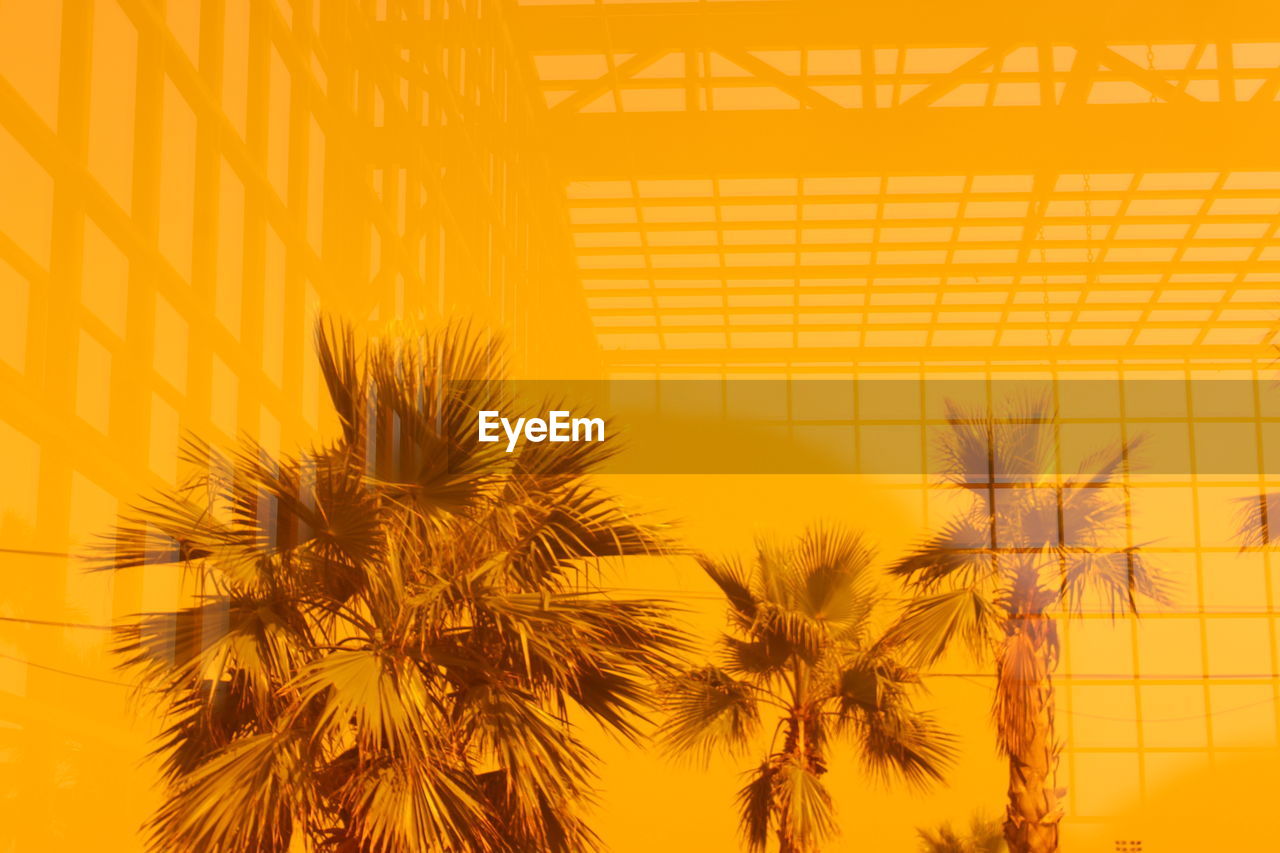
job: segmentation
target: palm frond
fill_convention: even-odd
[[[1079,464],[1076,476],[1067,482],[1072,485],[1099,486],[1113,482],[1133,470],[1138,452],[1148,439],[1140,433],[1123,442],[1117,442],[1100,448],[1084,458]]]
[[[980,812],[976,812],[970,817],[969,830],[969,842],[973,853],[1005,853],[1007,846],[1004,835],[1002,821],[997,817],[992,817]]]
[[[151,757],[160,759],[162,776],[171,784],[179,785],[211,757],[241,738],[270,731],[270,724],[262,712],[263,697],[255,692],[250,680],[241,673],[232,671],[224,680],[205,680],[191,687],[168,708],[167,726],[157,741]]]
[[[1238,508],[1235,526],[1236,537],[1243,548],[1273,547],[1277,540],[1274,530],[1280,523],[1280,492],[1265,492],[1255,496],[1237,499]]]
[[[830,643],[831,635],[826,624],[794,609],[768,602],[760,608],[757,620],[751,631],[751,635],[769,644],[786,647],[792,656],[797,656],[808,664],[816,664]]]
[[[341,323],[325,318],[316,323],[315,343],[321,374],[325,381],[331,403],[339,418],[347,445],[359,445],[364,434],[367,412],[366,378],[362,365],[362,354],[357,347],[354,330],[349,323]]]
[[[555,582],[574,562],[605,557],[658,555],[670,551],[670,542],[662,530],[624,510],[614,499],[598,489],[579,484],[573,484],[549,493],[527,495],[524,500],[509,506],[495,506],[485,520],[495,539],[499,541],[507,555],[507,564],[523,584],[541,586],[546,582]]]
[[[757,677],[767,676],[781,672],[791,663],[792,651],[787,645],[770,636],[744,641],[732,636],[724,636],[719,641],[724,653],[725,670],[736,676]]]
[[[920,842],[919,850],[923,853],[972,853],[970,846],[964,838],[948,823],[935,828],[917,828],[917,836]]]
[[[504,802],[513,810],[507,820],[516,820],[523,833],[541,843],[545,834],[540,828],[546,803],[580,801],[589,797],[593,773],[591,753],[562,723],[525,692],[492,684],[477,684],[468,689],[458,706],[460,730],[468,735],[487,758],[504,771]]]
[[[701,567],[726,596],[733,615],[741,628],[749,628],[757,618],[760,601],[752,590],[750,576],[740,562],[731,560],[725,561],[717,561],[700,554],[697,559]]]
[[[901,690],[902,685],[918,681],[912,672],[890,667],[891,662],[868,655],[840,673],[835,689],[835,697],[839,702],[841,718],[851,719],[860,714],[876,713],[884,708],[890,700],[890,694]]]
[[[954,739],[942,730],[933,717],[895,703],[859,717],[857,728],[862,744],[861,754],[866,765],[881,778],[888,779],[893,774],[898,774],[912,786],[923,787],[942,780],[945,771],[955,761]]]
[[[587,853],[602,849],[602,841],[578,812],[562,799],[543,801],[538,820],[531,825],[520,818],[520,811],[508,796],[507,770],[497,770],[479,775],[480,781],[489,798],[490,811],[496,823],[494,831],[495,847],[511,853],[528,850],[544,850],[548,853]]]
[[[557,705],[569,699],[607,728],[631,740],[638,737],[637,723],[645,718],[651,680],[668,678],[678,671],[689,642],[685,634],[669,622],[670,610],[665,603],[647,600],[614,600],[582,594],[488,593],[476,611],[486,617],[466,634],[466,644],[487,650],[489,660],[524,674],[529,685],[555,695]]]
[[[975,813],[970,820],[967,832],[963,832],[946,823],[933,828],[917,828],[920,853],[1005,853],[1007,848],[1000,819],[988,817],[982,813]]]
[[[1134,546],[1116,549],[1063,549],[1059,563],[1063,566],[1060,599],[1075,612],[1080,612],[1090,593],[1102,602],[1113,616],[1138,613],[1140,597],[1159,604],[1170,604],[1169,583],[1160,572],[1150,565],[1139,547]]]
[[[673,754],[688,754],[703,762],[707,762],[713,752],[720,748],[732,753],[744,749],[759,730],[759,704],[754,687],[747,682],[738,680],[711,665],[668,680],[665,691],[667,718],[659,733],[659,742],[664,749]]]
[[[995,466],[993,424],[985,410],[964,407],[953,401],[948,400],[945,407],[947,427],[934,439],[944,481],[960,486],[987,485],[993,481]]]
[[[1056,418],[1056,407],[1046,390],[1040,393],[1030,392],[1005,401],[995,409],[992,432],[995,476],[999,482],[1034,483],[1055,470],[1057,440],[1054,425]]]
[[[1062,528],[1060,536],[1042,537],[1040,541],[1045,544],[1059,544],[1070,547],[1113,546],[1124,542],[1128,526],[1128,494],[1122,484],[1100,482],[1080,485],[1067,483],[1050,497],[1057,498],[1057,503],[1046,507],[1047,513],[1057,513],[1056,524]]]
[[[302,667],[292,686],[300,695],[299,712],[314,705],[319,709],[311,728],[317,740],[342,736],[349,726],[353,729],[363,750],[410,751],[420,749],[419,739],[428,726],[431,703],[420,673],[408,662],[375,649],[334,650]]]
[[[794,557],[796,564],[792,597],[798,610],[810,619],[822,623],[832,632],[851,636],[863,627],[877,602],[870,575],[870,569],[876,554],[861,535],[837,528],[816,526],[807,529],[800,539]]]
[[[286,607],[247,599],[215,601],[169,613],[155,613],[140,615],[134,623],[117,627],[115,651],[122,658],[120,666],[134,673],[141,687],[154,691],[178,709],[196,697],[211,701],[218,696],[207,687],[230,680],[243,701],[248,702],[260,720],[267,720],[283,706],[277,694],[305,658],[310,643],[299,625],[300,617]]]
[[[414,506],[425,515],[461,513],[474,504],[491,484],[495,473],[508,464],[497,444],[475,442],[472,431],[477,410],[501,409],[506,399],[498,374],[487,373],[489,361],[498,361],[499,346],[491,347],[491,358],[481,354],[467,329],[450,327],[437,340],[388,338],[373,342],[368,352],[368,434],[365,438],[368,472],[391,493]],[[475,347],[477,352],[457,352],[458,347]]]
[[[605,441],[584,441],[563,443],[539,442],[524,442],[520,447],[513,464],[512,477],[515,482],[535,481],[557,484],[580,477],[589,472],[597,471],[622,450],[623,444],[619,439],[615,424],[608,418],[601,418],[604,423]],[[572,411],[577,418],[596,417],[589,409],[572,408],[564,400],[548,400],[536,407],[537,412]]]
[[[273,732],[244,737],[221,749],[187,775],[148,825],[152,843],[159,849],[247,851],[258,853],[285,853],[315,805],[302,770],[302,749],[296,741]]]
[[[902,578],[918,590],[928,592],[936,590],[944,584],[955,584],[963,586],[977,586],[992,575],[995,565],[995,555],[990,524],[980,524],[981,519],[965,516],[961,516],[944,523],[939,532],[915,546],[910,553],[888,567],[888,573]]]
[[[912,660],[918,663],[931,663],[937,661],[956,640],[961,641],[975,656],[983,657],[987,655],[1001,623],[1001,614],[986,597],[973,588],[961,588],[911,600],[898,620],[890,629],[887,636],[891,643],[902,645]]]
[[[991,411],[963,407],[950,400],[946,405],[948,428],[938,438],[938,449],[944,479],[959,486],[981,486],[996,482],[1034,482],[1053,470],[1055,439],[1053,428],[1054,408],[1047,395],[1028,394],[1006,401]],[[982,491],[975,491],[975,495],[982,496]]]
[[[336,835],[350,842],[351,848],[372,853],[397,853],[408,850],[463,850],[485,853],[511,850],[502,845],[496,836],[496,829],[484,791],[474,776],[460,768],[429,760],[405,761],[382,755],[366,761],[362,772],[345,774],[345,785],[338,791],[336,799],[348,817],[346,825]]]
[[[752,574],[752,589],[757,598],[776,609],[791,610],[794,606],[793,596],[797,587],[796,579],[797,567],[792,547],[764,538],[760,538],[756,541],[754,570]]]
[[[738,792],[737,797],[740,825],[743,839],[752,853],[764,853],[768,846],[770,830],[775,820],[775,791],[778,763],[772,759],[767,759],[756,768],[747,774],[748,780]]]
[[[895,648],[886,639],[868,649],[841,672],[832,694],[839,731],[852,734],[859,742],[864,763],[882,780],[898,773],[914,786],[923,786],[939,780],[954,758],[954,739],[940,729],[932,717],[914,709],[912,694],[920,690],[919,674],[894,656]]]
[[[155,495],[142,498],[121,519],[114,529],[97,539],[82,556],[86,568],[91,571],[112,571],[148,566],[179,565],[206,558],[217,549],[233,541],[234,534],[216,518],[208,498],[195,490],[163,490]]]
[[[802,762],[789,758],[782,761],[775,774],[775,798],[782,817],[780,832],[796,850],[818,849],[836,833],[834,803],[819,774]]]

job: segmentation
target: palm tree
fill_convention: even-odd
[[[656,528],[635,520],[582,476],[612,452],[606,443],[525,443],[517,453],[474,440],[476,411],[515,406],[501,383],[482,381],[496,374],[494,349],[465,329],[376,340],[361,348],[349,327],[323,323],[316,331],[322,371],[342,428],[340,437],[308,453],[275,457],[250,442],[228,453],[188,439],[184,457],[205,472],[183,486],[142,500],[93,556],[98,568],[168,567],[186,578],[194,597],[189,607],[143,615],[123,631],[119,652],[169,721],[158,744],[168,796],[149,824],[151,849],[213,853],[281,853],[294,847],[350,853],[582,851],[598,845],[581,812],[592,793],[593,757],[570,723],[589,719],[633,739],[656,677],[674,672],[685,642],[662,602],[611,597],[598,583],[599,558],[659,553],[665,545]]]
[[[895,770],[914,784],[938,780],[951,755],[950,741],[927,715],[912,709],[912,696],[918,677],[896,657],[893,645],[877,634],[873,621],[880,602],[871,569],[875,555],[859,536],[832,528],[811,528],[790,548],[758,542],[753,565],[701,558],[701,566],[728,599],[728,630],[720,640],[721,666],[707,665],[673,678],[668,685],[668,716],[659,734],[666,750],[707,760],[716,750],[737,755],[756,745],[766,714],[772,731],[766,756],[748,776],[737,797],[744,840],[752,851],[764,851],[774,832],[780,853],[810,853],[836,832],[833,802],[822,780],[838,738],[852,744],[870,770],[883,775]]]
[[[975,814],[971,818],[967,832],[953,828],[950,824],[944,824],[932,829],[917,829],[920,853],[1004,853],[1007,849],[1000,820],[989,818],[981,814]]]
[[[1000,746],[1010,766],[1005,835],[1015,853],[1045,853],[1058,850],[1058,823],[1063,813],[1055,778],[1059,747],[1055,736],[1053,672],[1059,653],[1055,616],[1075,614],[1094,600],[1115,615],[1138,612],[1138,596],[1165,602],[1161,579],[1136,546],[1128,544],[1127,498],[1120,480],[1137,440],[1107,448],[1086,459],[1075,477],[1057,479],[1052,409],[1045,400],[1031,399],[1010,404],[999,417],[948,406],[948,428],[940,442],[945,482],[967,492],[968,507],[889,569],[904,580],[914,594],[892,634],[915,648],[915,664],[935,662],[957,640],[981,660],[994,660],[996,681],[993,716]]]

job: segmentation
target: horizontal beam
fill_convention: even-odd
[[[1280,147],[1274,140],[1280,126],[1280,102],[946,108],[778,112],[774,111],[576,114],[549,121],[546,149],[561,175],[572,178],[846,175],[869,174],[947,174],[1077,172],[1269,170],[1280,169]]]
[[[1258,273],[1280,273],[1280,260],[1239,260],[1217,261],[1187,260],[1152,261],[1089,261],[1033,262],[983,262],[961,263],[922,262],[912,263],[867,263],[828,265],[787,265],[667,267],[579,268],[581,277],[599,280],[623,280],[648,279],[685,282],[700,281],[717,282],[723,279],[755,280],[768,281],[801,277],[823,279],[851,279],[874,278],[884,280],[933,276],[1023,276],[1028,277],[1072,275],[1086,277],[1101,275],[1146,275],[1160,273],[1209,273],[1213,274]],[[1225,286],[1219,282],[1199,282],[1201,289]],[[1136,289],[1140,284],[1124,285],[1124,289]]]
[[[952,322],[1005,323],[1009,315],[1033,315],[1034,319],[1015,321],[1033,323],[1037,326],[1053,325],[1082,311],[1093,316],[1140,315],[1152,309],[1164,314],[1174,311],[1197,312],[1197,319],[1147,321],[1142,328],[1155,325],[1171,328],[1198,328],[1219,308],[1258,311],[1250,320],[1215,321],[1242,328],[1271,325],[1277,320],[1274,301],[1262,298],[1253,301],[1232,299],[1231,303],[1167,300],[1162,292],[1160,303],[1092,299],[1097,293],[1106,296],[1106,291],[1091,290],[1089,303],[1050,301],[1046,292],[1033,285],[1006,294],[1006,301],[985,303],[947,302],[912,304],[814,304],[679,306],[607,307],[591,309],[597,317],[650,317],[659,314],[670,320],[674,314],[690,324],[703,317],[723,319],[728,314],[745,325],[751,317],[762,317],[761,323],[775,323],[774,317],[809,317],[813,321],[832,315],[860,318],[864,316],[895,324],[900,317],[908,324],[919,322],[912,318],[923,314],[935,318],[947,317],[946,326],[939,327],[929,324],[929,328],[949,328]],[[630,296],[660,297],[668,294],[631,291]],[[792,290],[791,298],[814,295]],[[1036,301],[1013,301],[1017,297],[1028,297]],[[849,329],[849,321],[841,321],[844,328]],[[861,290],[849,295],[863,295]],[[982,320],[968,319],[976,315]]]
[[[1156,360],[1174,362],[1229,360],[1251,360],[1264,364],[1274,364],[1274,348],[1269,345],[1202,345],[1194,347],[1150,345],[1107,346],[1073,345],[1068,344],[1052,346],[872,346],[705,349],[622,349],[604,351],[604,359],[610,367],[658,365],[681,365],[788,364],[794,362],[823,363],[829,365],[866,365],[886,363],[937,364],[944,367],[982,362],[1026,362],[1040,369],[1059,361],[1092,361],[1114,367],[1121,360]],[[597,334],[614,331],[597,329]]]
[[[628,51],[661,48],[815,48],[860,45],[925,46],[990,44],[993,38],[1016,44],[1128,44],[1233,41],[1259,42],[1280,38],[1280,4],[1265,0],[1115,2],[1111,0],[1057,0],[1048,3],[1023,0],[901,0],[891,3],[874,0],[757,0],[753,2],[688,2],[516,7],[511,25],[517,46],[536,52],[581,52]]]
[[[1112,239],[1099,229],[1096,239],[1033,241],[1015,239],[953,242],[947,238],[924,241],[858,242],[760,243],[718,246],[712,236],[706,243],[652,246],[581,247],[576,250],[579,258],[600,258],[632,256],[642,252],[651,258],[695,254],[715,254],[732,253],[738,260],[753,255],[841,253],[956,251],[1013,251],[1022,248],[1054,250],[1068,249],[1106,251],[1134,249],[1175,251],[1179,249],[1256,249],[1259,241],[1253,237],[1226,239]],[[864,229],[897,227],[896,220],[883,220],[865,224]],[[725,229],[736,229],[736,223],[727,223]],[[695,228],[701,223],[691,223],[685,227]],[[630,223],[630,230],[634,231],[637,226]]]
[[[1088,216],[1055,214],[1045,222],[1050,225],[1083,225],[1101,229],[1114,225],[1188,225],[1196,217],[1191,214],[1101,214],[1094,212]],[[811,214],[803,219],[803,228],[869,228],[875,225],[891,227],[957,227],[956,215],[924,218],[893,218],[877,222],[864,216],[826,217]],[[789,196],[734,196],[733,204],[799,204],[860,202],[879,203],[882,199],[877,195]],[[731,229],[738,232],[755,231],[795,230],[796,222],[771,219],[732,221]],[[644,222],[644,230],[649,233],[674,231],[678,232],[706,230],[715,226],[703,221]],[[1213,214],[1213,224],[1272,224],[1276,218],[1274,213],[1261,212],[1253,214]],[[636,231],[635,222],[605,222],[601,223],[575,223],[572,227],[576,233],[601,233]],[[575,208],[602,208],[635,207],[635,199],[575,199],[571,201]],[[708,199],[686,196],[663,198],[646,197],[643,203],[675,207],[703,207]],[[1215,193],[1214,198],[1272,198],[1275,189],[1252,189],[1243,191],[1225,190]],[[1141,190],[1141,199],[1185,199],[1198,190]],[[980,226],[1024,226],[1025,216],[981,217]],[[1027,203],[1027,197],[1008,193],[1002,199],[976,193],[972,196],[981,200]],[[1096,191],[1091,200],[1107,199],[1114,202],[1124,191]],[[939,195],[922,194],[909,200],[932,202],[939,200]],[[1051,200],[1082,200],[1067,193],[1055,192]],[[785,244],[781,250],[795,250],[795,244]],[[903,200],[903,195],[890,196],[891,202]],[[954,193],[942,200],[953,201],[960,193]],[[975,222],[964,221],[960,227],[968,227]]]
[[[657,278],[657,290],[650,290],[647,283],[641,287],[630,286],[630,282],[614,287],[602,286],[604,281],[584,272],[583,277],[593,279],[588,297],[635,296],[676,296],[723,297],[727,295],[830,297],[886,292],[894,295],[913,294],[929,294],[955,300],[954,304],[970,306],[974,310],[991,310],[1004,307],[1004,302],[965,302],[966,295],[999,293],[1011,297],[1016,293],[1077,295],[1087,282],[1091,293],[1108,294],[1159,291],[1163,298],[1173,294],[1199,294],[1209,291],[1228,291],[1235,295],[1258,289],[1269,295],[1276,283],[1266,281],[1246,283],[1207,281],[1118,282],[1101,285],[1095,281],[1078,280],[1073,283],[1028,281],[1024,283],[977,283],[953,284],[890,283],[871,285],[851,282],[817,285],[802,278],[799,285],[770,283],[762,286],[726,288],[716,280],[706,280],[702,286],[680,280],[679,286],[667,286],[672,282]],[[1062,301],[1049,300],[1050,306],[1057,310],[1077,303],[1064,297]],[[1182,297],[1202,308],[1212,307],[1218,299],[1207,304],[1201,299]],[[938,303],[924,302],[916,304],[918,310],[934,310]],[[826,310],[843,310],[844,305],[834,304]],[[1262,303],[1275,305],[1264,296]],[[877,304],[876,311],[886,307]],[[876,280],[886,279],[882,273]],[[855,308],[863,310],[861,302]],[[1032,303],[1031,308],[1041,307]]]
[[[661,327],[662,334],[679,336],[690,334],[719,335],[721,340],[741,334],[776,333],[806,335],[817,333],[861,334],[870,333],[937,333],[941,337],[959,332],[982,334],[987,342],[971,346],[990,346],[1000,332],[1041,332],[1042,341],[1053,332],[1055,339],[1061,335],[1066,319],[1052,322],[1019,321],[983,322],[947,322],[944,327],[931,320],[895,323],[891,325],[873,324],[864,325],[845,322],[797,325],[789,322],[742,324],[737,322],[727,327],[724,322],[684,323],[678,326],[665,324]],[[1142,323],[1142,330],[1155,329],[1165,332],[1178,331],[1187,332],[1187,346],[1205,332],[1226,329],[1238,329],[1250,339],[1239,346],[1253,346],[1259,336],[1257,330],[1270,328],[1264,319],[1248,324],[1244,321],[1214,321],[1211,329],[1204,326],[1187,330],[1172,324]],[[1111,331],[1132,335],[1135,329],[1134,321],[1090,321],[1075,320],[1070,323],[1070,330]],[[627,333],[654,331],[656,327],[599,325],[596,330],[603,333]]]
[[[713,364],[680,363],[610,364],[609,368],[616,377],[651,378],[654,367],[660,367],[663,378],[687,378],[703,381],[710,374],[730,379],[739,378],[752,379],[785,373],[796,378],[811,377],[826,379],[865,372],[878,378],[893,376],[918,379],[922,372],[931,379],[950,375],[969,379],[977,372],[991,371],[992,377],[998,379],[1004,374],[1020,378],[1028,372],[1058,371],[1059,378],[1069,378],[1074,371],[1098,369],[1072,356],[1048,366],[1043,358],[1030,361],[999,357],[969,358],[952,364],[933,361],[863,361],[853,365],[843,363],[835,365],[809,360],[763,363],[729,361]],[[1175,363],[1159,360],[1116,360],[1113,356],[1108,363],[1131,376],[1145,372],[1155,375],[1167,374],[1171,371],[1241,370],[1240,358],[1225,357],[1216,359],[1182,358]],[[1255,361],[1244,367],[1256,369],[1265,367],[1265,363]]]

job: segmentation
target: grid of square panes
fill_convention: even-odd
[[[956,491],[923,472],[930,464],[929,448],[947,427],[943,405],[946,389],[980,389],[973,399],[980,407],[1034,387],[1056,387],[1058,470],[1068,477],[1091,451],[1141,434],[1147,442],[1134,453],[1131,471],[1116,482],[1129,508],[1128,542],[1139,546],[1170,583],[1171,603],[1147,606],[1141,619],[1115,618],[1102,602],[1086,602],[1078,619],[1061,621],[1062,652],[1057,673],[1059,734],[1065,744],[1059,782],[1069,791],[1067,827],[1102,825],[1157,790],[1152,786],[1259,748],[1276,747],[1280,730],[1280,641],[1277,637],[1278,566],[1271,551],[1240,547],[1242,504],[1280,487],[1280,396],[1273,367],[1242,364],[1227,372],[1185,364],[1068,367],[1055,372],[978,369],[937,371],[903,365],[895,372],[841,371],[836,365],[802,365],[799,371],[768,364],[738,365],[716,372],[704,364],[670,372],[666,365],[614,370],[614,380],[698,380],[700,414],[783,426],[796,436],[819,430],[824,450],[845,443],[847,470],[860,471],[912,529],[922,533],[951,519],[964,502]],[[763,393],[757,383],[777,380],[779,394]],[[667,407],[688,407],[684,396],[672,392]],[[753,384],[751,393],[734,394],[734,380]],[[978,678],[975,693],[990,688]],[[1152,466],[1144,473],[1144,451]]]
[[[305,439],[323,425],[323,392],[311,346],[313,323],[322,308],[362,321],[464,313],[484,323],[515,326],[517,356],[528,355],[519,316],[551,288],[569,282],[557,217],[541,214],[547,177],[524,145],[532,115],[521,64],[504,38],[500,4],[450,0],[333,3],[241,0],[102,0],[76,4],[52,0],[0,8],[0,389],[0,456],[13,462],[4,495],[0,561],[14,573],[37,559],[41,578],[20,599],[0,605],[55,622],[105,624],[115,616],[175,605],[179,590],[166,573],[145,571],[132,580],[85,575],[67,554],[113,520],[121,499],[176,477],[178,436],[187,429],[219,442],[247,433],[273,449]],[[55,694],[69,676],[27,662],[78,673],[109,672],[105,635],[52,625],[4,628],[0,640],[0,692],[25,699]],[[389,22],[449,19],[449,34],[400,48]]]

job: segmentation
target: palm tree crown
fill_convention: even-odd
[[[1076,477],[1056,477],[1056,447],[1052,407],[1044,400],[1032,399],[1011,404],[997,416],[948,407],[949,426],[940,443],[945,482],[967,492],[967,507],[889,569],[907,583],[914,596],[892,634],[915,649],[915,663],[935,662],[955,642],[962,642],[979,660],[995,660],[996,684],[993,713],[1000,746],[1011,762],[1010,801],[1005,834],[1015,852],[1057,850],[1058,792],[1052,779],[1059,747],[1054,738],[1052,676],[1059,654],[1054,616],[1097,604],[1116,615],[1137,612],[1140,595],[1160,602],[1166,598],[1160,576],[1128,540],[1128,503],[1121,479],[1137,441],[1107,448],[1084,460]]]
[[[580,812],[592,793],[593,755],[574,734],[569,715],[593,718],[610,730],[633,738],[652,678],[672,673],[685,642],[660,601],[610,598],[590,570],[595,558],[661,552],[658,530],[633,519],[581,475],[609,454],[608,445],[527,443],[510,455],[473,439],[475,411],[510,404],[495,376],[495,350],[464,329],[374,341],[362,349],[349,328],[323,324],[316,330],[322,370],[343,430],[339,438],[308,453],[276,458],[252,443],[228,454],[191,439],[184,455],[205,473],[140,503],[93,558],[101,569],[167,565],[192,580],[194,603],[174,611],[144,615],[124,630],[120,651],[170,721],[156,751],[162,758],[168,796],[149,826],[155,850],[281,853],[295,846],[348,853],[407,851],[580,851],[597,845]]]
[[[766,754],[738,795],[743,835],[751,851],[764,851],[773,832],[783,853],[810,852],[836,831],[833,803],[823,782],[832,749],[841,738],[852,744],[870,770],[882,774],[896,771],[915,784],[938,780],[951,755],[950,741],[927,715],[913,709],[912,696],[919,680],[897,657],[893,645],[877,634],[873,619],[880,601],[872,576],[873,552],[859,536],[835,529],[813,527],[791,548],[759,542],[754,561],[748,568],[734,561],[700,560],[703,568],[724,594],[728,603],[728,630],[720,640],[721,665],[708,665],[685,673],[669,682],[668,717],[659,735],[668,751],[707,759],[715,750],[738,754],[755,745],[767,715],[773,732]]]

